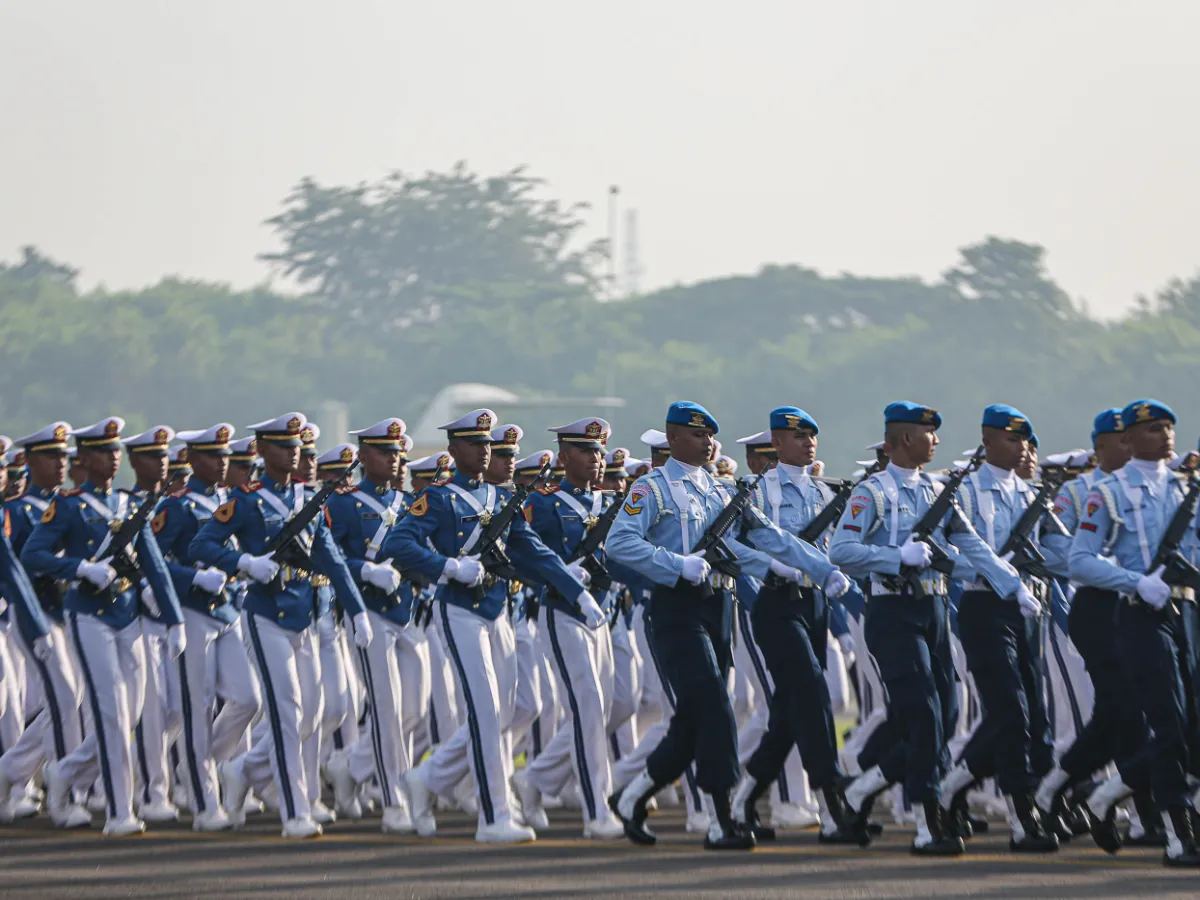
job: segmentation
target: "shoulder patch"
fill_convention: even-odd
[[[1087,496],[1085,507],[1085,513],[1087,517],[1093,516],[1103,505],[1103,497],[1098,493],[1092,493]]]
[[[9,510],[4,507],[3,514],[3,528],[5,538],[10,538],[12,533],[11,519]]]
[[[408,514],[419,518],[425,516],[429,509],[428,497],[423,493],[409,509]]]
[[[328,507],[324,506],[322,509],[323,517],[327,528],[332,528],[332,524],[331,515]]]
[[[167,512],[166,508],[163,508],[154,516],[151,522],[152,532],[157,535],[162,531],[166,524]]]
[[[532,524],[534,516],[534,511],[532,505],[526,505],[523,509],[523,515],[527,524]]]
[[[257,491],[263,486],[263,482],[260,479],[255,481],[251,481],[241,486],[241,490],[247,493],[251,493]]]
[[[340,495],[347,495],[355,493],[358,491],[358,486],[348,484],[337,488],[336,493]]]
[[[56,515],[57,507],[57,498],[53,498],[42,515],[40,520],[41,524],[47,524],[52,523]]]
[[[228,524],[235,512],[237,500],[235,498],[228,501],[220,506],[213,514],[213,519],[222,524]]]
[[[623,504],[623,512],[631,516],[640,514],[645,510],[641,505],[636,505],[641,498],[637,500],[631,499]]]
[[[556,485],[544,485],[537,488],[536,492],[545,496],[558,492],[560,490],[560,486]]]

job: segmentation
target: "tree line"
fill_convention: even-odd
[[[444,173],[392,174],[373,185],[325,186],[305,178],[268,222],[280,248],[261,257],[298,290],[249,289],[175,277],[135,291],[80,290],[77,269],[28,246],[0,268],[0,430],[16,436],[58,417],[83,423],[116,412],[137,429],[161,422],[187,428],[225,419],[239,426],[289,408],[312,410],[320,400],[343,400],[354,424],[397,414],[413,422],[440,387],[456,382],[486,382],[529,396],[621,396],[627,405],[604,413],[614,424],[616,441],[639,454],[638,434],[660,424],[668,402],[685,397],[705,404],[720,420],[727,451],[738,457],[734,438],[761,429],[772,406],[797,403],[812,413],[822,426],[820,454],[835,472],[847,473],[864,445],[881,436],[881,409],[890,399],[914,398],[944,411],[942,464],[977,442],[979,410],[990,402],[1012,402],[1033,419],[1045,453],[1086,444],[1092,415],[1101,408],[1152,395],[1172,405],[1180,416],[1180,447],[1191,447],[1200,427],[1200,400],[1191,389],[1200,371],[1200,277],[1174,279],[1114,323],[1096,320],[1049,276],[1043,247],[990,236],[961,250],[957,263],[934,283],[914,278],[827,277],[801,266],[766,265],[755,274],[716,279],[616,301],[604,299],[605,244],[582,241],[583,207],[547,199],[547,185],[521,168],[484,178],[461,164]],[[521,411],[530,451],[548,443],[538,432],[566,410]]]

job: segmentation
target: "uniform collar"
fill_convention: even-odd
[[[208,485],[196,476],[193,475],[188,479],[186,487],[189,492],[195,493],[206,496],[214,496],[217,489],[215,485]]]
[[[560,492],[573,496],[582,497],[591,497],[592,491],[580,488],[572,484],[564,479],[560,484]]]
[[[393,490],[389,487],[379,485],[367,477],[364,476],[358,484],[357,489],[365,494],[372,496],[386,496]]]
[[[87,479],[80,490],[91,494],[99,498],[106,499],[114,493],[114,489],[103,490]]]
[[[919,469],[905,469],[889,462],[886,471],[890,474],[901,484],[906,487],[911,489],[915,488],[920,484],[921,478],[921,473]]]
[[[980,485],[983,489],[992,490],[1001,490],[1007,488],[1016,489],[1019,480],[1014,471],[1005,470],[985,461],[979,469]]]
[[[690,481],[703,493],[707,493],[711,488],[712,483],[709,474],[701,467],[686,466],[674,458],[670,458],[664,466],[669,479],[673,481],[686,480]]]
[[[475,489],[486,484],[481,475],[479,478],[469,478],[463,473],[461,473],[456,470],[452,479],[453,483],[468,489]]]
[[[47,489],[36,486],[31,482],[28,486],[25,492],[25,496],[32,496],[36,498],[50,500],[58,493],[59,488],[51,489]]]
[[[781,463],[777,463],[776,468],[779,474],[781,484],[789,482],[802,489],[808,486],[811,482],[811,476],[804,467],[797,466]]]
[[[287,487],[283,486],[264,472],[262,480],[263,485],[276,493],[283,494],[291,487],[300,483],[293,479]]]

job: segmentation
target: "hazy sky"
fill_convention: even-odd
[[[409,2],[373,0],[0,0],[0,259],[31,242],[84,269],[86,283],[136,286],[173,272],[249,285],[266,274],[254,255],[273,246],[262,224],[301,175],[336,184],[376,178],[390,169],[444,169],[460,158],[487,174],[526,162],[563,199],[591,201],[593,233],[604,234],[607,185],[620,184],[622,203],[639,209],[644,288],[756,269],[765,262],[799,262],[827,273],[914,274],[932,279],[954,261],[956,248],[990,233],[1046,244],[1052,273],[1069,292],[1109,315],[1176,274],[1189,276],[1200,267],[1200,3],[1193,0],[842,0],[727,3],[675,0]]]

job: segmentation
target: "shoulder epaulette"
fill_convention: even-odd
[[[537,488],[535,492],[547,496],[556,493],[560,491],[560,485],[544,485]]]
[[[263,487],[263,481],[251,481],[237,488],[246,493],[252,493],[257,491]]]
[[[336,494],[341,495],[347,495],[356,493],[359,489],[357,485],[344,485],[336,489]]]
[[[83,493],[82,489],[78,488],[74,488],[60,491],[58,495],[60,497],[73,497]]]

